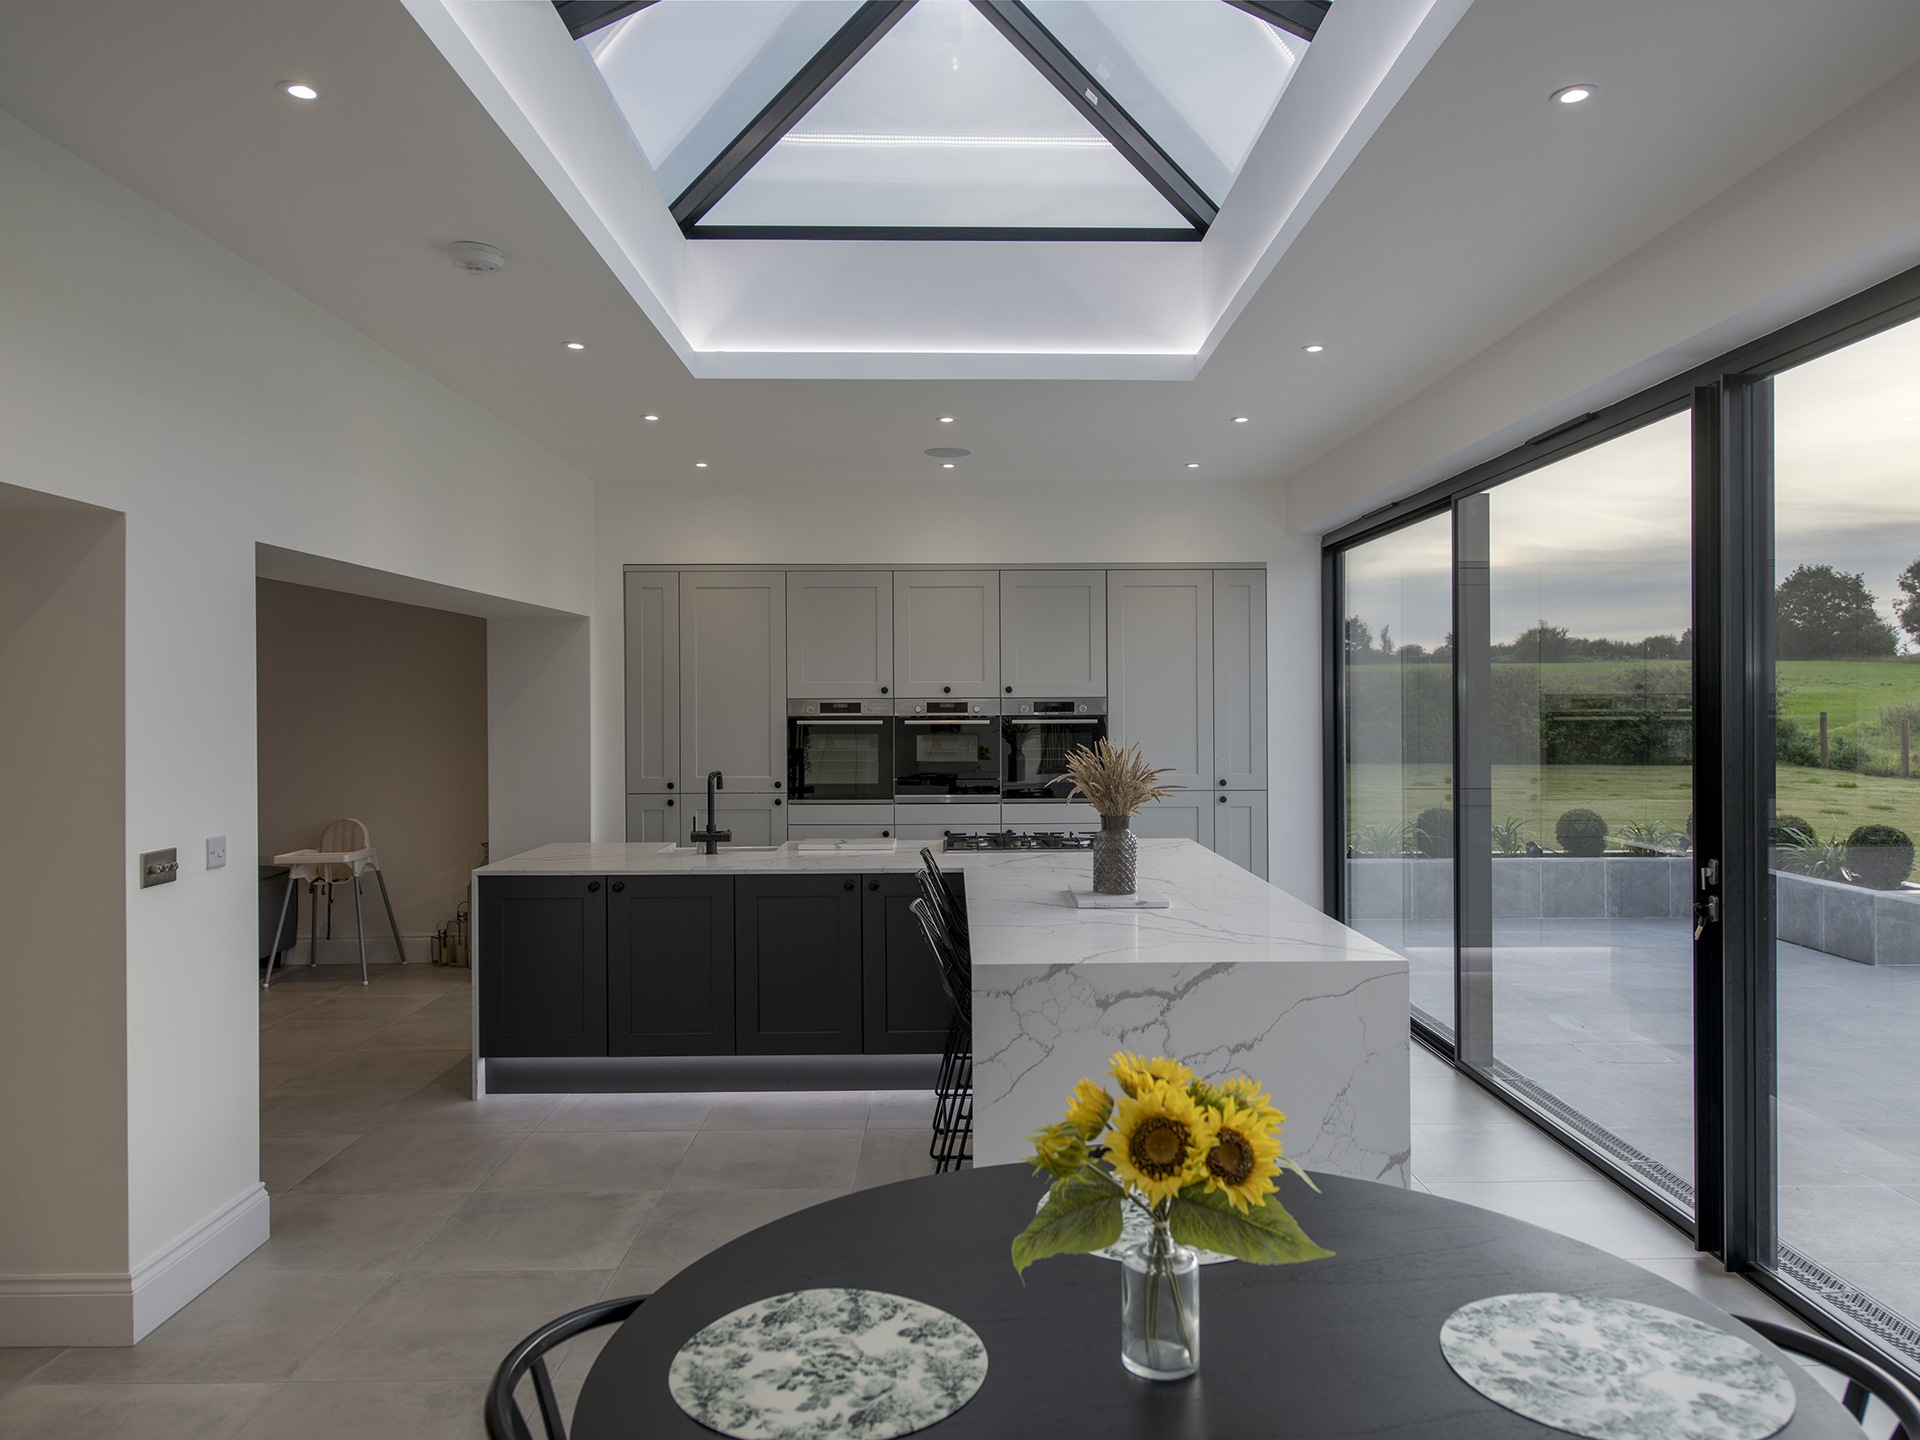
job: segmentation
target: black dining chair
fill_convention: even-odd
[[[534,1440],[531,1432],[514,1394],[523,1378],[531,1374],[546,1440],[566,1440],[565,1423],[544,1357],[557,1346],[586,1331],[626,1321],[650,1297],[633,1296],[588,1306],[551,1320],[516,1344],[500,1364],[485,1397],[485,1425],[489,1440]]]
[[[955,887],[940,868],[931,850],[924,846],[920,853],[923,864],[921,878],[923,890],[939,909],[950,933],[964,946],[969,940],[968,922],[964,905]]]
[[[1743,1324],[1783,1350],[1837,1372],[1847,1381],[1841,1404],[1866,1432],[1869,1402],[1877,1399],[1894,1418],[1894,1427],[1883,1440],[1920,1440],[1920,1400],[1893,1374],[1856,1351],[1827,1338],[1768,1321],[1736,1315]]]
[[[936,1106],[929,1152],[939,1174],[970,1161],[973,1105],[971,1037],[971,968],[943,921],[937,904],[925,895],[910,905],[938,969],[938,976],[953,1012],[936,1088]]]

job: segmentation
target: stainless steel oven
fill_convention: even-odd
[[[890,700],[795,700],[789,702],[788,737],[789,792],[792,802],[891,802],[894,792],[894,702]]]
[[[898,800],[998,800],[1000,791],[1002,742],[998,701],[914,701],[900,701],[901,713],[896,720],[894,797]]]
[[[1002,722],[1004,742],[1003,802],[1009,805],[1023,803],[1064,803],[1070,787],[1065,778],[1065,754],[1079,746],[1090,746],[1107,735],[1106,699],[1035,699],[1004,702],[1007,711]]]

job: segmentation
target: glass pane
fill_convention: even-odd
[[[1209,0],[1034,0],[1027,7],[1217,205],[1225,198],[1308,44],[1230,5]]]
[[[1442,515],[1346,550],[1340,558],[1346,641],[1346,923],[1407,957],[1415,1016],[1448,1036],[1453,1030],[1453,687],[1450,517]]]
[[[718,227],[1040,227],[1189,229],[1178,214],[966,0],[920,0],[710,212],[703,223]]]
[[[1920,718],[1920,326],[1914,321],[1782,374],[1773,381],[1775,422],[1776,745],[1775,791],[1777,1227],[1782,1271],[1858,1318],[1876,1304],[1920,1324],[1920,998],[1920,891],[1912,882],[1910,837],[1920,833],[1920,787],[1912,754]],[[1875,1327],[1914,1362],[1920,1358],[1912,1330]]]
[[[858,9],[858,0],[732,0],[724,5],[705,0],[662,0],[578,42],[594,61],[669,202],[675,200]]]
[[[1492,1050],[1494,1075],[1603,1143],[1620,1162],[1690,1210],[1693,1173],[1692,994],[1691,423],[1682,413],[1489,491],[1493,871]]]

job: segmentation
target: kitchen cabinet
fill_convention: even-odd
[[[734,950],[734,878],[704,875],[609,876],[606,887],[606,1053],[617,1055],[710,1055],[735,1053]]]
[[[1213,572],[1209,570],[1117,570],[1107,572],[1109,647],[1109,732],[1116,745],[1141,744],[1148,765],[1172,770],[1162,781],[1195,790],[1215,790],[1217,741],[1215,731]]]
[[[627,794],[657,794],[674,790],[680,774],[680,670],[679,665],[680,575],[672,570],[625,573],[625,769]]]
[[[679,823],[681,815],[681,802],[677,796],[654,794],[629,794],[626,798],[626,839],[628,843],[666,843],[679,839],[683,828]]]
[[[736,1047],[739,1054],[850,1054],[862,1051],[862,912],[860,882],[856,875],[742,875],[735,877],[735,944]]]
[[[894,619],[894,677],[897,695],[908,698],[987,698],[1001,695],[999,596],[998,570],[893,571]]]
[[[1268,797],[1264,791],[1223,791],[1215,794],[1212,849],[1263,879],[1268,877]]]
[[[1065,698],[1104,697],[1107,693],[1107,612],[1105,571],[1093,570],[1023,571],[1000,571],[1000,657],[1003,694],[1019,698]]]
[[[478,1029],[482,1056],[603,1056],[607,1054],[607,893],[601,876],[482,876],[478,883]]]
[[[1214,848],[1217,797],[1203,790],[1187,790],[1145,806],[1133,818],[1131,827],[1138,836],[1145,838],[1188,838],[1208,848]]]
[[[698,790],[709,770],[723,771],[728,790],[737,794],[784,792],[786,772],[786,576],[784,571],[683,571],[679,588],[680,712],[680,779],[686,792]]]
[[[937,961],[909,907],[922,893],[916,873],[867,875],[862,878],[863,1003],[864,1049],[866,1053],[939,1053],[943,1048],[954,1011],[940,980]],[[965,880],[955,872],[956,884]]]
[[[1215,760],[1215,788],[1236,791],[1264,790],[1268,785],[1266,626],[1266,575],[1264,569],[1214,570],[1213,575],[1213,641]]]
[[[734,794],[730,776],[727,787],[718,793],[715,817],[718,827],[732,832],[728,844],[765,846],[783,844],[789,837],[787,831],[788,808],[784,797],[772,795]],[[675,837],[681,844],[694,844],[690,837],[693,830],[704,827],[707,821],[704,787],[690,780],[687,794],[674,814],[681,816],[675,823]]]
[[[890,570],[859,571],[788,571],[786,577],[786,697],[791,698],[853,699],[886,696],[893,692],[893,578]]]

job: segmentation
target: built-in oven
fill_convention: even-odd
[[[788,732],[789,792],[792,802],[891,802],[894,792],[894,701],[893,700],[795,700],[789,702]]]
[[[1000,793],[1002,744],[999,701],[957,701],[901,700],[895,731],[895,765],[894,798],[904,801],[997,801]]]
[[[1107,701],[1101,697],[1076,699],[1032,699],[1004,702],[1005,714],[1002,721],[1004,741],[1003,803],[1064,803],[1071,787],[1066,779],[1065,756],[1077,747],[1093,745],[1107,735]]]

